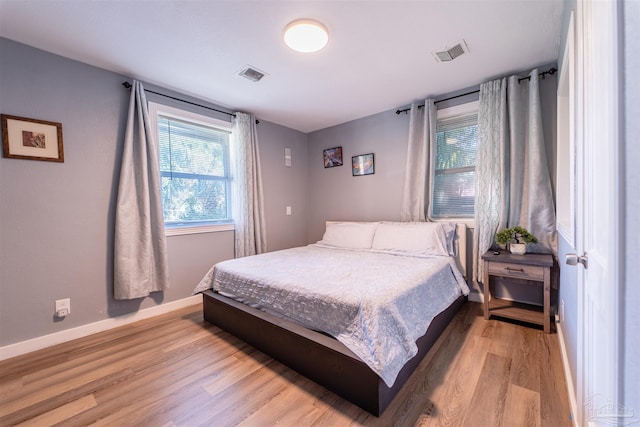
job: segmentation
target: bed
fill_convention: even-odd
[[[328,222],[323,239],[316,244],[221,262],[212,267],[194,291],[204,293],[204,318],[373,414],[379,417],[399,391],[466,298],[469,291],[463,276],[466,250],[464,226],[452,223]]]

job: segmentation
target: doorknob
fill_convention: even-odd
[[[565,258],[566,265],[567,264],[573,266],[577,265],[579,263],[583,265],[585,269],[588,268],[588,258],[586,252],[583,256],[579,256],[575,254],[567,254]]]

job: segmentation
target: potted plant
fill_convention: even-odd
[[[537,239],[524,228],[519,226],[505,229],[496,235],[496,242],[501,245],[509,245],[509,249],[512,254],[525,254],[527,245],[529,243],[537,243]]]

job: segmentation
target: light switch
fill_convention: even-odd
[[[291,214],[292,216],[292,211],[291,206],[286,206],[286,215],[290,216]]]
[[[289,147],[285,148],[285,166],[287,167],[291,167],[291,148],[287,148]]]

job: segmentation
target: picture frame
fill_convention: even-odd
[[[323,159],[325,168],[329,168],[343,165],[343,153],[341,145],[340,147],[336,147],[323,150]]]
[[[62,124],[60,123],[15,116],[2,114],[0,117],[2,128],[3,157],[8,158],[47,161],[56,162],[64,162],[64,158],[62,132]]]
[[[352,176],[361,176],[373,174],[375,173],[375,160],[374,153],[370,153],[366,154],[358,155],[352,157]]]

